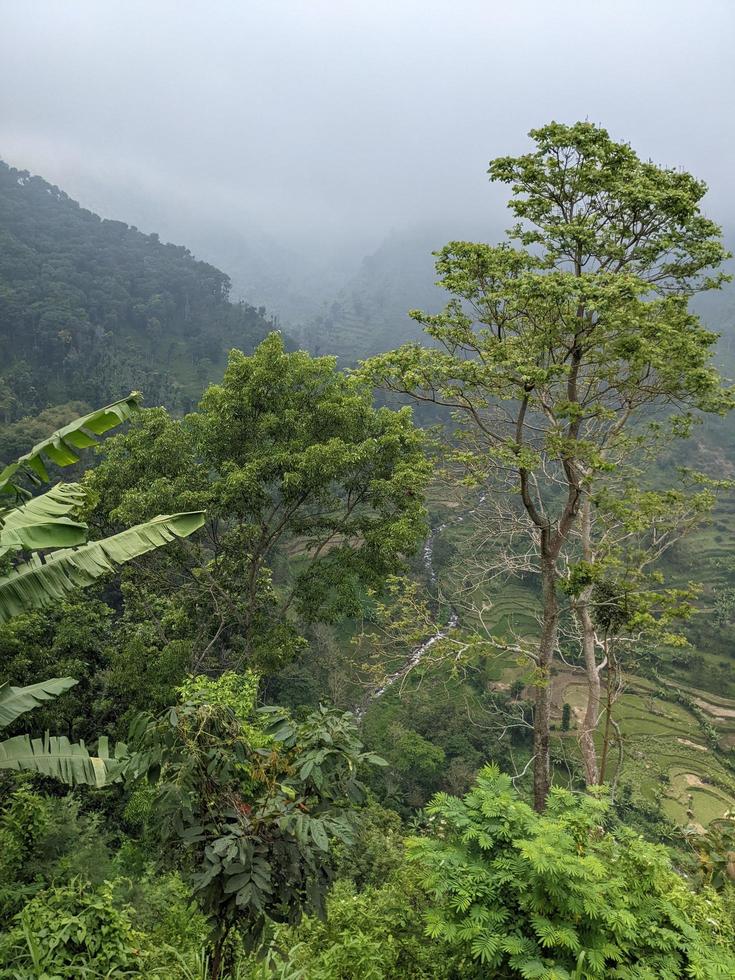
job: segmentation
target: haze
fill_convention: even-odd
[[[497,223],[503,191],[488,184],[485,172],[490,157],[526,148],[526,131],[551,119],[597,121],[659,163],[684,167],[709,182],[708,212],[726,224],[731,220],[735,141],[730,103],[735,84],[732,55],[735,9],[730,0],[641,2],[429,2],[425,0],[206,2],[55,0],[5,1],[0,42],[0,157],[55,182],[88,207],[206,252],[219,234],[239,237],[253,245],[268,239],[299,254],[348,261],[375,247],[392,231],[430,225],[455,238]]]

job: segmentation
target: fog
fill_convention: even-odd
[[[256,250],[264,240],[305,255],[348,261],[375,247],[391,232],[428,224],[456,237],[496,224],[505,190],[489,186],[485,173],[489,158],[526,149],[528,129],[554,119],[567,122],[585,118],[601,124],[655,161],[688,169],[711,184],[706,210],[725,223],[732,222],[735,137],[733,121],[735,6],[730,0],[620,0],[616,2],[371,0],[186,0],[3,0],[0,45],[0,156],[11,164],[43,175],[95,210],[205,251],[217,235],[240,238]]]

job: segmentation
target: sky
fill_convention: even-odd
[[[505,192],[489,185],[485,174],[489,158],[528,149],[527,130],[550,121],[592,120],[658,163],[688,169],[711,185],[706,210],[725,224],[734,219],[735,117],[731,107],[735,86],[735,2],[727,0],[259,0],[0,0],[0,158],[50,179],[88,207],[179,241],[197,225],[255,240],[263,234],[296,251],[339,255],[371,248],[390,232],[432,222],[453,237],[494,221]]]

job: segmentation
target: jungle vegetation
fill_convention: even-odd
[[[5,167],[0,173],[0,324],[6,397],[0,488],[0,977],[369,980],[730,978],[735,975],[735,774],[726,671],[703,654],[711,621],[727,636],[735,616],[727,541],[705,577],[687,549],[704,551],[713,522],[728,521],[731,486],[716,443],[692,437],[702,417],[726,418],[733,395],[713,358],[716,336],[689,306],[694,294],[722,286],[727,255],[717,225],[699,209],[706,187],[689,174],[658,167],[588,122],[533,130],[531,153],[490,163],[490,179],[507,184],[516,225],[500,245],[454,241],[436,253],[438,277],[450,300],[442,314],[412,313],[428,336],[344,371],[332,356],[294,349],[260,311],[228,302],[226,276],[180,249],[88,213],[39,178]]]

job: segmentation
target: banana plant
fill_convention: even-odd
[[[61,467],[68,466],[80,461],[79,451],[97,444],[97,437],[133,417],[140,410],[141,392],[133,392],[128,396],[75,420],[54,432],[36,445],[26,454],[0,471],[0,494],[29,495],[17,482],[18,476],[28,476],[33,483],[50,482],[47,467],[49,462]]]
[[[136,393],[78,419],[54,433],[0,473],[0,493],[13,503],[0,509],[0,559],[6,566],[5,574],[0,575],[0,624],[23,612],[54,605],[77,590],[87,586],[124,563],[160,547],[177,538],[185,538],[204,524],[204,511],[160,516],[101,540],[87,541],[88,527],[75,516],[86,498],[84,488],[74,483],[60,483],[34,498],[23,485],[23,477],[35,485],[49,479],[47,463],[64,467],[79,461],[79,450],[95,445],[98,436],[131,417],[138,410],[140,395]],[[106,737],[99,738],[97,756],[91,756],[83,743],[72,743],[65,737],[46,734],[41,739],[19,734],[0,743],[0,768],[33,771],[55,777],[73,786],[79,783],[101,786],[115,774],[121,749],[111,757]],[[0,684],[0,730],[13,722],[18,715],[66,691],[77,682],[71,678],[56,678],[23,688]]]
[[[106,736],[99,737],[97,755],[90,755],[83,741],[72,743],[64,736],[52,736],[46,733],[40,738],[32,738],[25,733],[0,741],[0,769],[31,771],[57,779],[71,786],[83,784],[101,787],[115,778],[125,753],[125,746],[119,742],[112,757]],[[0,685],[0,731],[6,728],[20,715],[57,696],[78,683],[74,678],[54,678],[26,687],[14,687],[7,684]]]

